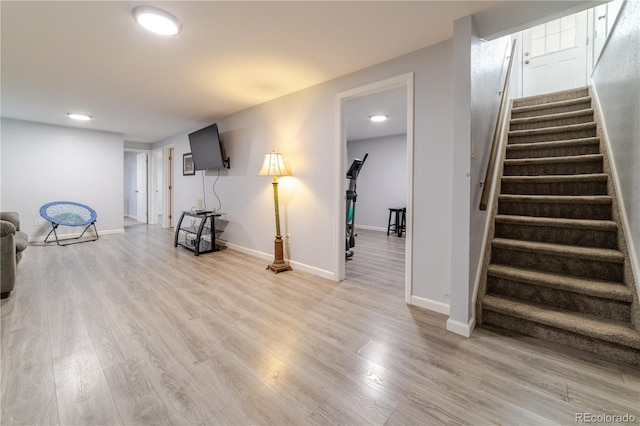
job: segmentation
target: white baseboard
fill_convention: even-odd
[[[430,310],[439,313],[447,315],[449,314],[449,309],[450,309],[449,305],[442,302],[435,301],[418,296],[412,295],[410,298],[410,304]]]
[[[475,318],[471,319],[468,324],[453,320],[451,318],[447,320],[446,326],[447,330],[465,337],[470,337],[472,332],[475,327]]]
[[[306,272],[335,281],[335,275],[333,272],[325,270],[309,265],[287,259],[291,266],[295,269]],[[224,244],[230,249],[263,259],[269,263],[273,261],[273,254],[251,249],[243,246],[228,242]]]
[[[98,230],[98,235],[101,236],[106,235],[123,233],[125,232],[124,227],[120,229],[106,230]],[[76,238],[83,234],[81,231],[76,233],[58,233],[58,237],[61,239],[72,238]],[[29,236],[29,242],[43,242],[48,235],[39,235],[37,236]],[[85,234],[85,236],[90,237],[95,235],[93,229],[89,228]],[[55,237],[50,235],[50,242],[52,238],[55,242]]]

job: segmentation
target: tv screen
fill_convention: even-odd
[[[224,167],[223,154],[218,130],[217,123],[213,124],[188,135],[194,165],[196,170],[216,169]]]

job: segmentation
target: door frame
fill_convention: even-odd
[[[144,220],[140,220],[141,216],[139,208],[136,209],[137,213],[136,218],[137,222],[150,223],[149,216],[150,208],[151,204],[149,182],[149,178],[151,174],[151,170],[150,169],[151,165],[149,160],[150,156],[148,152],[138,152],[136,158],[137,174],[139,178],[140,166],[139,161],[141,155],[144,155],[144,173],[145,183],[144,187],[145,193],[144,195],[145,213],[143,217]],[[139,191],[140,185],[137,178],[137,188],[136,192],[137,196],[136,199],[139,195]],[[137,207],[141,207],[139,203]],[[138,200],[135,201],[138,203]]]
[[[163,219],[162,228],[173,228],[175,218],[173,217],[175,185],[175,144],[171,144],[163,147],[163,163],[164,167],[163,174]]]
[[[335,140],[336,158],[336,203],[337,209],[334,217],[335,223],[334,277],[337,282],[344,280],[346,267],[345,252],[346,220],[345,214],[346,208],[346,175],[347,147],[346,132],[347,128],[345,106],[346,101],[359,97],[402,87],[406,87],[407,117],[407,191],[406,198],[407,202],[405,247],[405,302],[410,303],[412,291],[413,237],[413,186],[414,128],[414,73],[411,72],[338,93],[336,97],[336,136]]]

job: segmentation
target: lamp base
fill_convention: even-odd
[[[276,274],[280,272],[287,271],[292,269],[290,265],[284,261],[283,251],[283,241],[281,236],[277,235],[275,238],[274,245],[275,252],[274,261],[272,264],[268,265],[266,269],[272,270]]]
[[[292,268],[289,264],[285,263],[280,265],[273,263],[275,264],[272,264],[268,265],[266,269],[271,270],[276,274],[280,272],[292,270]]]

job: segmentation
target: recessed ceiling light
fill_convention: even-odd
[[[373,115],[369,117],[372,122],[383,122],[387,120],[389,116],[385,115]]]
[[[67,112],[68,117],[75,120],[84,121],[88,121],[92,119],[92,117],[88,115],[84,114],[77,113],[73,113],[69,112],[68,114]]]
[[[133,16],[137,23],[149,31],[164,36],[171,36],[178,35],[182,30],[182,23],[173,15],[165,10],[150,6],[137,6],[132,11]]]

